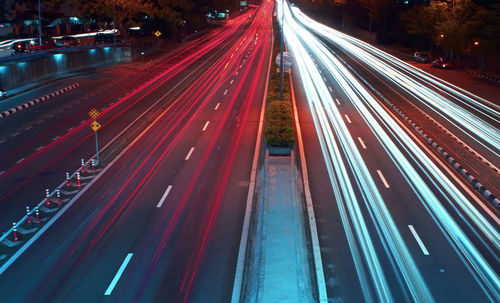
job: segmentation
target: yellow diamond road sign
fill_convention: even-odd
[[[100,114],[100,113],[97,109],[93,108],[88,114],[89,116],[95,120]]]
[[[159,37],[163,34],[159,31],[156,31],[154,34],[158,37]]]
[[[97,121],[93,121],[90,126],[91,126],[91,128],[96,132],[99,128],[100,130],[101,126]]]

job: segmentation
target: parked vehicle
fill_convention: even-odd
[[[75,37],[69,36],[65,36],[61,38],[56,40],[55,43],[56,47],[73,47],[78,46],[80,41]]]
[[[118,34],[117,33],[116,38],[114,34],[104,34],[100,33],[95,35],[95,43],[99,44],[100,43],[114,43],[115,39],[117,44],[124,43],[124,40],[122,36]]]
[[[42,37],[41,42],[41,47],[38,39],[36,39],[32,40],[29,45],[28,48],[30,52],[35,51],[52,49],[55,47],[55,43],[53,39],[48,37]]]
[[[451,69],[453,68],[453,64],[445,59],[446,58],[440,57],[433,61],[432,66],[437,68],[446,69]]]
[[[413,57],[416,62],[424,63],[428,63],[431,61],[431,57],[429,53],[428,52],[420,51],[415,51]]]
[[[29,50],[28,46],[29,42],[25,41],[19,41],[12,44],[12,55],[17,55],[27,53],[29,52]]]

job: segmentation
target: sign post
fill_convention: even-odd
[[[93,108],[88,114],[94,120],[90,125],[95,134],[96,152],[96,158],[94,164],[96,166],[100,165],[99,164],[99,154],[98,139],[97,132],[101,127],[101,126],[96,120],[96,119],[100,114],[100,113],[97,109]]]

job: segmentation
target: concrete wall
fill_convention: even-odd
[[[7,91],[28,84],[83,69],[119,62],[131,62],[131,51],[130,47],[92,47],[94,48],[77,49],[66,51],[44,53],[37,54],[37,56],[31,57],[27,55],[20,60],[22,58],[17,58],[0,62],[0,80],[4,87]]]

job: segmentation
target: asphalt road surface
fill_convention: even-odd
[[[0,291],[3,301],[98,302],[104,301],[119,302],[222,302],[230,300],[256,136],[270,53],[272,3],[266,0],[261,7],[232,20],[226,25],[174,52],[146,65],[130,66],[108,71],[112,76],[99,73],[87,76],[79,88],[54,101],[12,116],[10,120],[0,121],[10,127],[2,144],[0,199],[2,227],[7,228],[14,215],[21,216],[27,201],[40,201],[45,187],[53,187],[64,181],[64,172],[78,168],[81,158],[87,159],[94,154],[93,137],[86,114],[92,107],[102,111],[98,120],[103,126],[99,134],[102,147],[112,142],[100,157],[107,167],[71,208],[16,261],[0,277]]]
[[[500,299],[499,264],[498,252],[500,241],[498,211],[447,164],[409,125],[387,106],[384,99],[414,104],[494,165],[498,162],[494,140],[498,139],[498,110],[490,103],[433,79],[428,79],[394,63],[366,46],[315,23],[295,9],[285,9],[285,35],[288,47],[296,59],[294,81],[309,173],[312,197],[318,226],[328,297],[348,302],[372,301],[377,302],[446,302],[494,302]],[[451,145],[457,159],[468,159],[464,146]],[[453,140],[433,128],[428,131],[445,143]],[[415,122],[425,127],[430,123],[415,110]],[[483,165],[484,174],[496,173],[487,165]],[[420,92],[437,94],[443,98],[424,96]],[[468,125],[472,120],[477,127],[472,131]],[[490,179],[491,187],[499,183]]]

